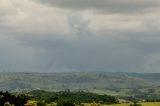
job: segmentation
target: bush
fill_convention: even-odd
[[[7,102],[3,105],[6,106],[11,106],[9,102]]]
[[[137,102],[134,102],[134,104],[130,104],[130,106],[143,106],[141,104],[137,104]]]
[[[41,101],[37,103],[37,106],[46,106],[45,102]]]
[[[57,104],[57,106],[75,106],[75,104],[70,100],[59,100]]]

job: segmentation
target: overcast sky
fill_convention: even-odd
[[[0,71],[8,71],[12,72],[16,71],[21,72],[65,72],[72,71],[76,72],[82,71],[125,72],[160,72],[160,0],[0,0]]]

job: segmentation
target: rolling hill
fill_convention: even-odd
[[[77,72],[71,73],[73,72],[69,72],[67,73],[1,73],[0,76],[0,89],[3,90],[22,90],[26,89],[30,90],[35,89],[41,89],[53,91],[66,90],[64,89],[77,90],[92,90],[94,89],[99,90],[110,89],[108,90],[121,89],[132,89],[141,88],[156,87],[160,86],[160,74],[137,73],[117,73],[89,72]]]

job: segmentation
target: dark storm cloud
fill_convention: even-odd
[[[145,35],[147,33],[145,32],[139,32],[139,36],[136,31],[136,33],[132,32],[133,33],[125,33],[121,32],[117,37],[123,36],[123,37],[127,35],[128,39],[115,39],[114,37],[109,39],[107,37],[101,38],[98,37],[91,33],[90,32],[91,36],[84,36],[81,38],[69,40],[63,39],[25,39],[26,44],[36,48],[42,48],[46,50],[46,54],[43,54],[41,57],[43,61],[39,62],[39,65],[45,70],[49,72],[60,70],[58,71],[130,71],[132,70],[129,69],[134,68],[132,71],[140,72],[138,71],[145,71],[143,70],[139,70],[139,67],[142,68],[145,62],[144,58],[148,55],[155,54],[160,52],[159,47],[160,43],[158,42],[160,37],[155,34],[153,37]],[[100,34],[99,32],[99,36],[104,36]],[[152,40],[148,39],[152,38]],[[157,72],[157,70],[154,71]]]
[[[118,71],[129,71],[133,67],[136,69],[131,71],[140,71],[134,67],[142,68],[145,61],[144,57],[152,54],[156,54],[160,52],[159,47],[160,43],[159,42],[160,36],[159,38],[158,33],[153,33],[152,31],[152,36],[148,35],[147,36],[147,32],[119,32],[118,35],[112,35],[119,37],[127,37],[128,39],[111,38],[105,37],[102,38],[97,36],[105,36],[106,32],[102,33],[97,34],[89,32],[90,36],[85,36],[85,32],[82,37],[80,32],[75,34],[80,34],[77,38],[71,39],[63,39],[44,37],[39,37],[45,35],[41,35],[35,36],[37,35],[28,36],[27,34],[23,34],[23,36],[19,36],[12,40],[4,40],[8,42],[1,43],[6,44],[0,48],[3,52],[0,57],[3,61],[1,65],[6,67],[10,67],[9,69],[13,69],[21,71],[25,71],[29,68],[29,71],[43,72],[47,72],[64,71]],[[15,43],[16,41],[20,41],[20,43]],[[55,34],[59,37],[61,35]],[[156,69],[155,72],[159,72]],[[9,56],[12,54],[14,56]],[[51,35],[54,33],[50,33]],[[147,72],[149,71],[144,71]]]
[[[15,1],[7,0],[1,0],[0,5],[0,71],[8,70],[13,71],[49,72],[62,71],[113,71],[117,72],[120,71],[149,72],[154,63],[155,65],[154,72],[158,72],[160,56],[160,39],[159,32],[160,34],[159,10],[160,1],[156,0],[36,0],[39,2],[34,2],[35,0],[13,0]],[[104,13],[106,14],[100,14],[89,12],[89,13],[85,10],[91,10]],[[66,9],[72,10],[67,12]],[[52,6],[57,8],[51,8]]]
[[[157,8],[159,8],[160,4],[160,1],[158,0],[37,0],[35,1],[41,2],[47,4],[51,6],[62,8],[67,8],[73,10],[90,10],[95,10],[100,12],[113,13],[119,13],[117,14],[125,13],[129,14],[138,13],[138,14],[142,12],[148,12],[152,9]]]

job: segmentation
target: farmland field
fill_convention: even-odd
[[[141,103],[138,104],[141,104],[143,106],[160,106],[160,102],[145,102]],[[104,106],[130,106],[131,103],[121,103],[123,104],[118,104],[106,105],[101,105]]]
[[[145,102],[141,103],[138,103],[142,105],[140,106],[160,106],[160,102]],[[118,104],[104,105],[99,105],[102,106],[130,106],[131,103],[121,103],[123,104]],[[53,105],[49,104],[46,105],[48,106],[56,106],[56,103],[51,104]],[[83,106],[90,106],[90,104],[86,104]],[[30,103],[33,103],[31,100]],[[35,102],[35,101],[34,100],[34,102]]]
[[[160,106],[160,102],[145,102],[141,103],[138,103],[142,105],[140,106]],[[131,103],[121,103],[123,104],[119,104],[105,105],[99,105],[102,106],[130,106]],[[85,106],[90,106],[90,104],[86,104]],[[47,106],[51,106],[49,103]]]

